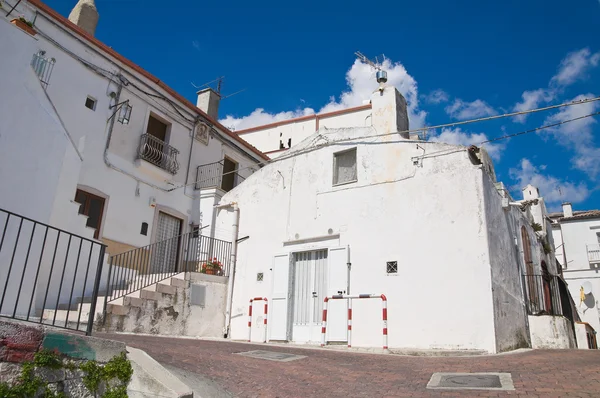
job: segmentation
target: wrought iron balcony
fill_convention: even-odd
[[[532,315],[562,315],[562,311],[559,286],[557,276],[546,274],[548,275],[523,275],[526,290],[528,314]]]
[[[178,171],[180,166],[177,160],[178,150],[159,139],[149,134],[143,134],[141,137],[140,144],[138,150],[138,157],[155,165],[167,171],[172,174],[176,174]]]
[[[224,173],[224,160],[220,161],[198,166],[195,186],[196,190],[210,188],[219,188],[227,192],[229,191],[241,183],[245,178],[236,170]]]
[[[596,244],[598,245],[587,245],[587,247],[588,259],[590,263],[600,263],[600,244]]]

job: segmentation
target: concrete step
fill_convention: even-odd
[[[109,304],[108,303],[106,312],[110,314],[119,315],[128,315],[130,307],[128,306],[116,304]]]

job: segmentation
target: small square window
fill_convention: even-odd
[[[356,152],[356,148],[352,148],[352,149],[336,153],[334,153],[333,180],[333,185],[355,182],[357,179]]]
[[[398,270],[397,261],[389,261],[387,262],[386,263],[386,270],[387,274],[397,274]]]
[[[257,273],[257,281],[263,281],[264,277],[264,273],[260,272],[261,273]]]
[[[88,96],[86,99],[85,104],[86,107],[94,111],[95,111],[96,106],[97,102],[98,101],[93,98]]]

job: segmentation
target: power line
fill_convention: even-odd
[[[482,145],[486,143],[494,142],[554,127],[586,118],[600,115],[600,111],[594,113],[578,117],[520,132],[498,137],[488,140],[482,142],[476,145]],[[264,165],[291,158],[308,152],[314,150],[341,142],[345,142],[349,139],[341,139],[334,141],[329,141],[315,147],[310,147],[293,153],[287,156],[281,156],[277,158],[259,162],[256,164]],[[422,159],[432,157],[434,155],[441,156],[466,150],[466,148],[450,148],[434,152],[413,157],[412,159]],[[196,181],[192,183],[175,187],[168,190],[169,192],[186,186],[193,185],[214,179],[214,176],[205,179]],[[354,137],[350,140],[372,137],[377,137],[387,135],[398,134],[396,133],[386,133],[377,135],[361,137]],[[252,168],[250,166],[221,174],[223,176]],[[578,103],[570,103],[555,105],[554,107],[573,105],[580,104]],[[322,135],[317,135],[312,141],[310,145],[314,143]],[[410,143],[415,141],[407,140],[404,143]],[[537,110],[525,111],[530,113]],[[431,143],[441,143],[439,142],[428,142]],[[425,144],[420,141],[419,144]],[[598,96],[596,100],[600,99]]]

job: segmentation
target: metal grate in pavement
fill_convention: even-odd
[[[287,362],[300,359],[307,357],[305,356],[297,355],[286,353],[267,351],[261,350],[253,350],[255,351],[241,352],[236,354],[255,358],[283,362]]]
[[[432,389],[467,390],[514,390],[511,373],[434,373],[426,387]]]

